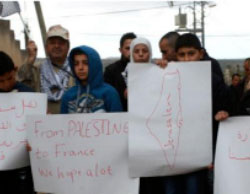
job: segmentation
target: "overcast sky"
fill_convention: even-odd
[[[158,46],[158,42],[162,35],[169,31],[177,29],[175,25],[174,18],[179,12],[178,7],[170,8],[167,1],[100,1],[89,1],[85,0],[73,1],[66,0],[62,1],[54,0],[49,1],[43,0],[41,3],[47,29],[50,25],[59,24],[69,29],[71,41],[71,47],[78,46],[84,44],[95,48],[100,54],[102,58],[113,57],[119,57],[119,39],[123,33],[133,31],[138,35],[148,38],[151,42],[153,49],[153,57],[161,57]],[[250,1],[244,1],[221,0],[215,1],[216,7],[205,7],[205,46],[211,56],[220,59],[224,59],[245,58],[250,56],[249,48],[250,38],[250,27],[248,19],[248,14],[250,5]],[[39,50],[38,57],[44,57],[44,52],[34,6],[32,1],[20,1],[23,16],[30,28],[32,37],[37,43]],[[17,14],[5,18],[11,20],[11,26],[15,31],[17,39],[23,40],[23,35],[21,22]],[[188,27],[192,27],[192,9],[187,7],[182,7],[182,13],[188,13]],[[201,13],[197,11],[197,17]]]

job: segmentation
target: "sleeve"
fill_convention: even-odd
[[[40,90],[40,79],[39,81],[40,76],[39,67],[36,67],[32,65],[26,63],[19,67],[17,74],[18,78],[18,79],[20,82],[28,86],[34,90],[35,91],[39,92]]]
[[[109,112],[121,112],[123,111],[122,106],[120,99],[120,98],[117,92],[114,88],[110,86],[109,92],[107,92],[105,100],[106,107],[106,111]]]
[[[109,66],[105,68],[104,76],[104,80],[105,82],[111,84],[109,85],[114,85],[114,77],[113,73],[110,69]]]
[[[231,107],[230,102],[231,100],[230,95],[230,91],[229,87],[225,84],[223,79],[219,76],[215,74],[212,74],[212,82],[213,104],[213,115],[214,115],[219,111],[224,110],[230,112]]]
[[[62,97],[61,101],[61,105],[60,112],[62,114],[68,114],[68,108],[67,104],[68,106],[68,101],[66,96],[66,92]]]

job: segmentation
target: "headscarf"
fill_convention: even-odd
[[[130,62],[133,63],[134,63],[133,55],[133,51],[136,45],[141,44],[143,44],[147,46],[150,54],[149,61],[147,62],[151,62],[152,56],[152,50],[151,45],[148,39],[142,37],[138,37],[138,38],[133,39],[130,46]]]

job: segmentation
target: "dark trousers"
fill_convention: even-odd
[[[0,171],[0,180],[1,194],[34,194],[35,192],[34,193],[33,181],[30,167],[24,167],[26,168],[15,169],[17,170]]]

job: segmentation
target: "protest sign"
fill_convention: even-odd
[[[35,191],[55,193],[63,193],[108,194],[138,194],[138,179],[133,179],[129,177],[128,170],[128,115],[125,113],[98,113],[92,114],[88,114],[51,115],[47,116],[32,116],[28,117],[29,140],[32,150],[30,154],[35,187]]]
[[[217,194],[245,194],[249,193],[250,185],[250,175],[248,169],[250,170],[250,116],[243,116],[241,117],[233,117],[226,120],[220,123],[218,136],[217,141],[216,149],[215,168],[215,174],[214,193]]]
[[[28,154],[26,149],[27,135],[26,124],[25,120],[27,115],[32,114],[46,114],[47,104],[47,97],[45,94],[25,93],[1,93],[0,96],[0,169],[5,170],[19,168],[24,167],[29,165],[29,159]]]
[[[186,63],[181,62],[177,63],[170,63],[166,69],[160,68],[154,64],[129,63],[129,81],[128,86],[130,121],[129,126],[130,130],[129,137],[129,161],[130,175],[133,177],[142,177],[172,175],[190,172],[200,169],[210,164],[212,160],[212,136],[211,87],[211,66],[210,62],[190,62]]]

